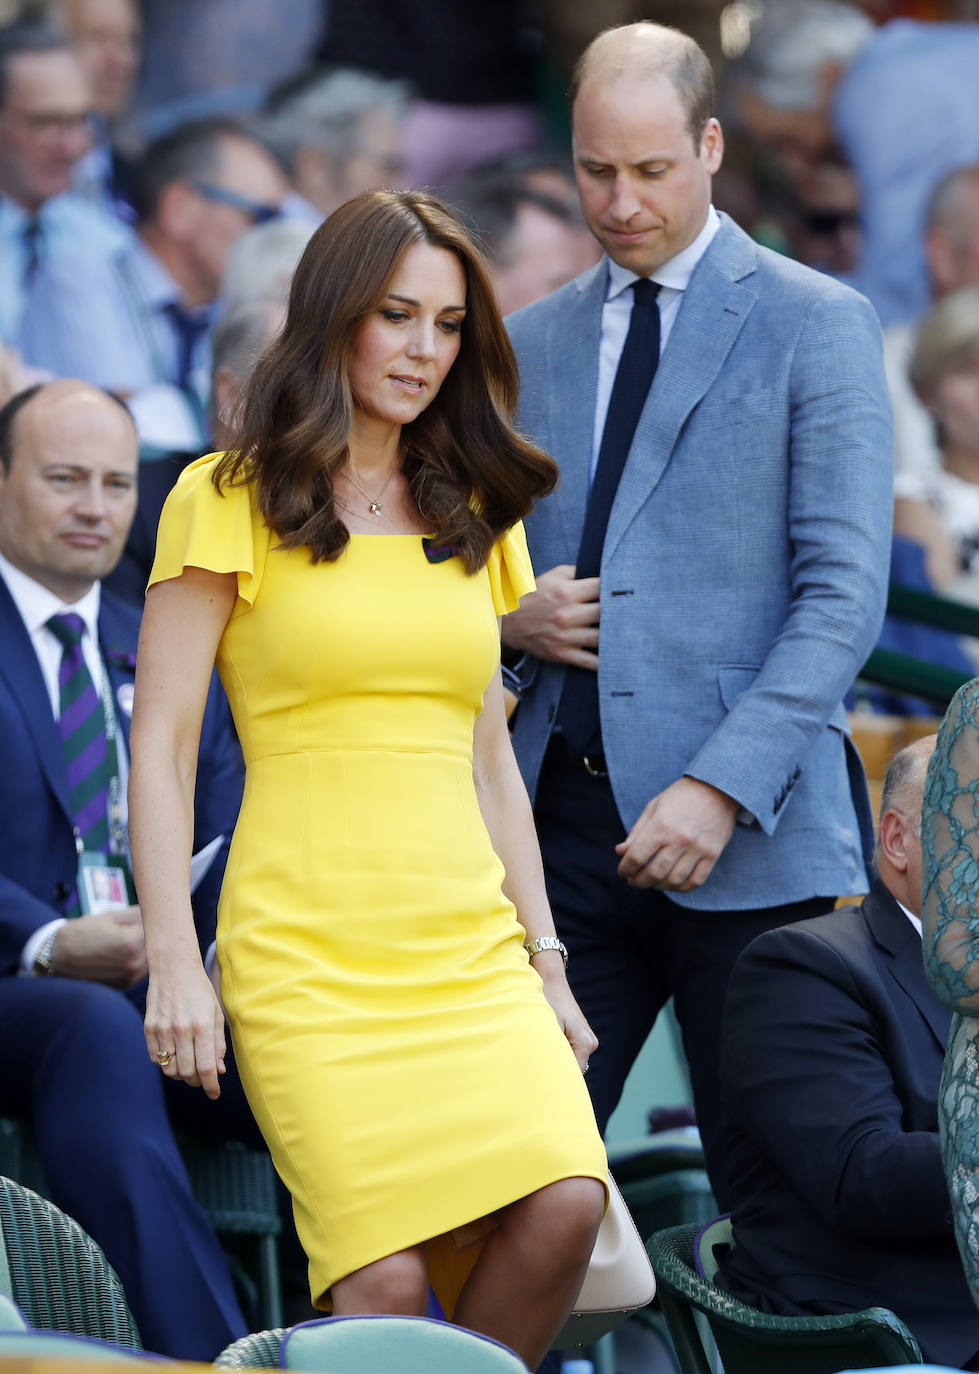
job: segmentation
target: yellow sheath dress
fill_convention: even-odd
[[[552,1182],[572,1175],[607,1179],[605,1156],[581,1073],[522,947],[525,934],[501,888],[504,873],[478,808],[472,770],[473,725],[500,657],[497,618],[535,586],[522,526],[502,537],[483,571],[469,577],[457,557],[429,563],[419,536],[354,535],[338,561],[313,564],[305,550],[284,551],[261,518],[250,485],[215,491],[212,456],[187,467],[164,508],[151,583],[177,577],[187,566],[237,574],[238,596],[216,658],[244,750],[248,773],[219,908],[218,942],[223,994],[244,1087],[278,1169],[294,1200],[298,1232],[309,1259],[311,1293],[322,1307],[335,1280],[381,1257],[426,1241],[433,1281],[448,1313],[479,1251],[482,1217]]]

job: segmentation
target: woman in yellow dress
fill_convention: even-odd
[[[132,734],[131,833],[150,972],[146,1022],[147,1049],[164,1070],[217,1096],[225,1051],[222,1009],[199,958],[186,886],[200,712],[215,659],[235,716],[248,773],[218,915],[220,986],[245,1090],[294,1205],[314,1302],[337,1313],[424,1313],[429,1281],[452,1320],[509,1344],[534,1368],[567,1318],[583,1277],[604,1207],[607,1165],[582,1076],[596,1041],[570,993],[547,902],[530,807],[509,745],[499,670],[499,620],[534,586],[520,518],[556,481],[553,462],[512,430],[517,367],[479,253],[442,202],[420,192],[373,192],[342,206],[315,234],[295,274],[284,329],[254,369],[234,446],[185,470],[164,511],[142,629]]]

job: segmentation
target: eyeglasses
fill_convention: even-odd
[[[265,223],[280,216],[281,211],[279,206],[258,201],[232,190],[208,182],[194,181],[190,184],[204,198],[215,203],[226,204],[248,215],[254,225]]]
[[[38,112],[29,112],[8,108],[5,112],[7,116],[17,122],[30,133],[40,138],[47,139],[83,132],[91,136],[95,121],[92,112],[69,114]]]
[[[811,234],[822,236],[833,236],[844,230],[858,228],[860,223],[860,217],[857,211],[813,211],[806,212],[804,216],[806,227]]]

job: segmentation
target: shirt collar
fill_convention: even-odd
[[[720,219],[714,207],[710,204],[704,226],[695,239],[684,249],[659,267],[651,276],[651,280],[663,286],[683,292],[687,287],[694,270],[720,227]],[[606,300],[611,300],[620,295],[638,279],[639,275],[609,259],[609,276]]]
[[[897,902],[902,911],[914,927],[920,937],[922,935],[922,923],[919,917],[917,916],[901,903]]]
[[[37,633],[54,614],[73,613],[79,615],[84,621],[87,633],[92,642],[97,642],[101,584],[97,580],[81,599],[71,604],[66,604],[52,592],[31,578],[0,554],[0,574],[31,636]]]
[[[143,298],[151,307],[158,308],[168,304],[181,303],[180,287],[154,252],[137,236],[127,255],[128,269]]]

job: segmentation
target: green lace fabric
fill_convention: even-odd
[[[926,973],[936,994],[954,1013],[939,1098],[939,1122],[956,1238],[973,1299],[979,1304],[979,913],[979,680],[974,680],[957,691],[943,722],[927,774],[922,819],[922,901],[923,947]]]

